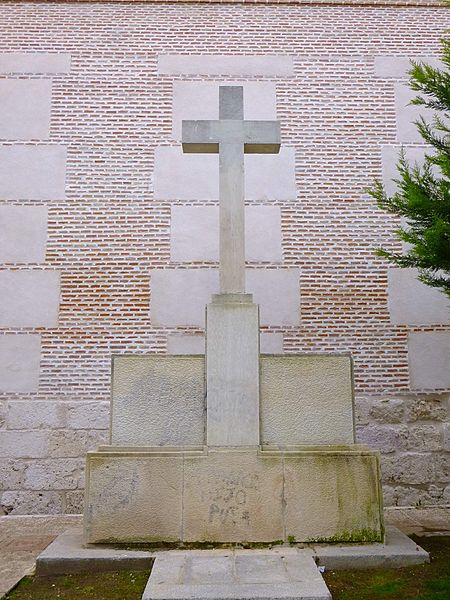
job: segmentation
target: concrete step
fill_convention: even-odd
[[[172,551],[158,554],[141,600],[296,600],[331,600],[331,595],[316,565],[311,550],[287,549],[271,550],[248,550]]]

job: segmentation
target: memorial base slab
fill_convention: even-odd
[[[85,525],[85,540],[89,543],[179,543],[190,544],[316,542],[383,542],[384,536],[378,453],[358,445],[344,446],[300,446],[279,448],[133,448],[105,446],[87,454]]]

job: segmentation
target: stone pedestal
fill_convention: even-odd
[[[245,446],[260,445],[259,421],[259,306],[253,303],[251,294],[219,294],[213,296],[213,300],[206,308],[206,377],[207,399],[207,446]]]
[[[212,542],[218,543],[239,542],[257,543],[330,541],[359,542],[382,542],[384,535],[378,453],[358,445],[333,447],[287,447],[284,451],[275,448],[259,449],[231,448],[216,449],[200,448],[181,449],[101,447],[99,451],[87,453],[87,467],[85,521],[86,541],[92,543],[187,542],[191,543]]]

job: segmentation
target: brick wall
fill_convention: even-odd
[[[359,441],[381,448],[387,504],[448,504],[448,377],[449,317],[441,298],[417,286],[414,277],[398,286],[398,273],[372,253],[380,245],[397,249],[390,232],[399,223],[379,211],[363,189],[376,177],[391,175],[389,153],[404,141],[411,151],[421,150],[404,118],[412,118],[398,102],[405,76],[400,64],[409,57],[438,57],[439,41],[448,25],[448,9],[441,7],[310,6],[299,4],[130,3],[0,2],[0,102],[7,103],[10,118],[0,122],[0,215],[4,222],[0,275],[3,297],[0,301],[0,474],[1,505],[6,513],[75,512],[82,510],[83,454],[107,439],[110,366],[111,353],[165,352],[172,336],[202,336],[201,325],[189,323],[156,323],[152,309],[151,270],[207,269],[218,265],[212,260],[173,261],[170,213],[174,206],[213,206],[216,201],[164,197],[155,193],[155,148],[179,146],[172,124],[175,82],[267,82],[273,85],[284,145],[294,150],[296,193],[289,197],[256,197],[256,205],[280,207],[282,260],[250,260],[250,270],[292,270],[298,274],[300,315],[283,323],[267,322],[264,334],[277,334],[284,352],[352,351],[354,359]],[[167,73],[157,61],[161,55],[266,55],[291,58],[294,70],[276,73]],[[31,240],[34,250],[24,254]],[[28,95],[32,102],[19,104]]]

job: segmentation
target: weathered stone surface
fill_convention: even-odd
[[[40,401],[33,400],[31,401],[9,401],[7,425],[9,429],[55,429],[64,427],[65,423],[65,407],[60,402]]]
[[[28,464],[26,468],[24,487],[29,490],[68,490],[82,488],[84,480],[83,474],[84,464],[84,460],[80,458],[68,458],[64,459],[50,459],[35,461]]]
[[[32,334],[23,334],[19,335],[5,334],[0,337],[0,392],[32,392],[37,391],[39,380],[39,376],[41,349],[41,340],[40,335]]]
[[[0,326],[7,327],[55,327],[58,323],[58,317],[60,294],[60,271],[28,270],[11,271],[3,270],[0,274]]]
[[[418,92],[411,90],[408,84],[403,82],[395,82],[395,101],[397,128],[397,140],[402,143],[423,143],[423,139],[420,134],[415,123],[422,115],[427,122],[431,122],[435,112],[423,106],[418,106],[410,105],[411,100],[418,96]]]
[[[408,336],[408,352],[410,379],[412,389],[447,389],[450,385],[450,332],[440,331],[435,332],[410,332]]]
[[[266,551],[233,551],[171,552],[158,555],[153,566],[151,575],[143,595],[143,600],[186,600],[211,599],[215,600],[246,599],[262,600],[266,599],[289,600],[298,599],[319,600],[331,600],[331,596],[309,551],[292,551],[288,549],[283,553]]]
[[[43,73],[52,74],[69,72],[70,68],[70,54],[66,53],[25,52],[4,52],[0,54],[0,73]]]
[[[74,514],[79,515],[83,513],[84,505],[84,490],[73,490],[65,492],[65,506],[64,510],[65,514]]]
[[[2,458],[0,462],[0,488],[5,489],[20,489],[23,483],[26,463],[20,460]]]
[[[183,120],[219,120],[219,87],[224,82],[204,81],[174,81],[173,87],[172,134],[174,139],[181,140],[181,125]],[[276,120],[276,91],[274,82],[248,81],[236,83],[226,82],[226,86],[238,85],[243,87],[244,91],[243,99],[244,111],[244,120]]]
[[[294,65],[292,56],[273,55],[164,55],[158,55],[158,73],[169,75],[226,75],[235,76],[239,75],[272,77],[277,76],[293,76]]]
[[[405,399],[405,418],[407,422],[426,421],[444,421],[448,419],[449,412],[446,404],[447,398],[446,394],[439,395],[435,394],[429,394],[429,395],[417,397],[413,396]]]
[[[7,491],[0,495],[0,508],[3,510],[4,514],[13,515],[52,514],[60,514],[63,510],[63,498],[61,493],[57,492],[33,492],[28,490],[26,491]]]
[[[205,442],[205,425],[204,421],[205,401],[204,362],[202,357],[184,356],[183,357],[148,355],[139,357],[127,356],[113,356],[111,438],[114,445],[168,446],[201,445]]]
[[[171,211],[171,260],[177,262],[213,261],[217,262],[219,258],[219,208],[214,206],[172,206]],[[262,206],[247,206],[245,210],[245,233],[246,257],[247,261],[266,262],[281,262],[283,257],[281,243],[281,214],[279,206]]]
[[[23,458],[38,458],[48,456],[48,433],[43,431],[16,431],[0,430],[0,457]]]
[[[41,262],[45,260],[47,237],[47,228],[48,208],[44,206],[28,206],[0,205],[0,262],[10,263],[17,262]]]
[[[4,200],[61,200],[65,198],[66,152],[66,147],[61,145],[0,145],[0,197]]]
[[[260,445],[259,389],[259,307],[244,295],[221,294],[213,297],[213,301],[206,308],[207,322],[206,353],[207,427],[206,441],[208,446],[243,446]]]
[[[260,332],[260,354],[283,354],[283,333],[264,332]]]
[[[434,451],[443,449],[442,429],[440,425],[426,424],[421,424],[419,425],[410,425],[406,427],[402,427],[399,432],[399,441],[397,449],[411,451]]]
[[[354,440],[354,429],[351,356],[341,355],[294,355],[261,357],[261,436],[263,444],[291,445],[304,444],[352,444]]]
[[[371,399],[371,406],[369,412],[371,418],[381,423],[402,423],[404,416],[404,407],[405,401],[403,397],[388,396],[383,398],[377,398]]]
[[[50,79],[0,79],[0,139],[11,140],[43,140],[48,139],[50,131],[50,117],[52,85]]]
[[[156,325],[175,326],[192,325],[205,327],[205,315],[204,308],[213,294],[218,293],[218,269],[156,269],[151,271],[151,322]],[[260,315],[261,325],[293,325],[299,322],[300,312],[299,269],[250,269],[246,271],[247,291],[253,294],[253,301],[260,306]],[[183,298],[185,302],[179,303],[178,298]]]
[[[110,417],[110,402],[75,402],[65,404],[66,411],[67,427],[75,429],[108,429]]]
[[[378,424],[357,428],[357,436],[358,442],[365,444],[369,447],[378,449],[383,453],[388,453],[395,452],[399,447],[399,436],[403,435],[403,436],[407,437],[407,430],[406,426],[402,426],[401,428],[389,426],[383,426]]]
[[[391,484],[411,484],[415,485],[424,484],[436,481],[436,476],[439,475],[436,465],[439,459],[436,455],[425,453],[404,453],[396,455],[383,457],[382,464],[382,468],[383,482]]]
[[[154,192],[155,200],[178,200],[191,201],[218,200],[219,192],[219,162],[218,155],[212,154],[199,155],[195,154],[183,154],[180,146],[158,146],[155,151]],[[279,154],[257,155],[245,154],[245,198],[247,202],[263,202],[277,200],[291,200],[296,198],[295,171],[295,148],[283,147]],[[177,177],[173,177],[173,172],[177,172]]]
[[[148,541],[162,540],[167,542],[179,540],[182,536],[183,458],[182,454],[167,455],[154,453],[149,460],[145,460],[145,455],[127,453],[110,457],[103,453],[88,453],[87,458],[87,488],[85,516],[85,534],[88,542],[140,541]]]
[[[87,541],[95,542],[119,540],[123,542],[169,540],[230,542],[235,541],[273,541],[293,536],[299,541],[325,537],[349,540],[381,539],[382,531],[380,490],[378,480],[378,454],[359,447],[296,447],[285,452],[274,450],[260,452],[248,449],[223,449],[215,451],[176,451],[152,449],[137,451],[108,447],[87,455],[87,509],[85,515]]]
[[[417,278],[418,273],[416,269],[388,268],[388,277],[389,311],[392,324],[408,324],[443,324],[450,323],[450,310],[448,297],[444,293],[421,282]]]
[[[6,400],[0,400],[0,429],[4,428],[6,424],[7,410],[7,404]]]
[[[260,459],[256,452],[210,452],[208,456],[203,458],[189,457],[185,458],[184,489],[184,540],[189,541],[240,541],[244,540],[266,542],[283,539],[282,489],[283,475],[281,458]]]
[[[69,457],[76,458],[85,455],[87,451],[92,450],[103,443],[107,442],[109,436],[107,430],[83,430],[79,431],[69,430],[58,430],[50,433],[49,438],[49,457]]]
[[[381,487],[378,482],[379,474],[378,460],[374,452],[355,456],[338,453],[332,456],[319,453],[312,453],[301,461],[287,455],[285,459],[285,481],[284,498],[286,503],[285,514],[286,536],[291,536],[298,541],[320,541],[331,540],[336,541],[340,538],[347,541],[356,541],[367,536],[366,541],[382,541],[383,516],[380,503]]]

